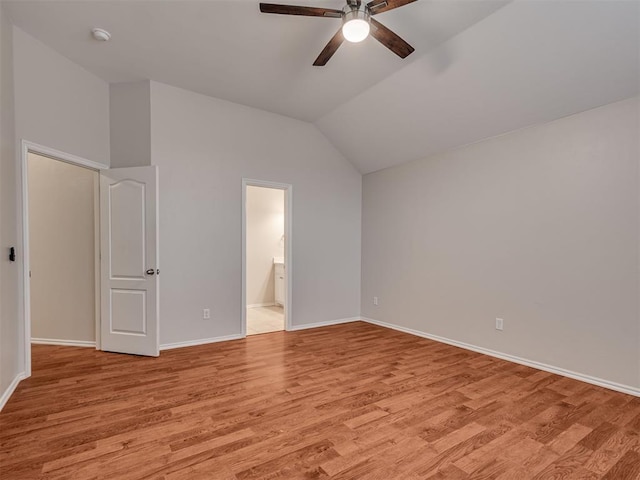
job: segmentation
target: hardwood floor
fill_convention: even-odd
[[[360,322],[297,332],[257,335],[246,339],[161,352],[160,358],[144,358],[70,347],[33,346],[33,376],[22,382],[0,416],[0,479],[162,479],[167,480],[324,479],[475,479],[640,479],[640,399],[442,344]]]

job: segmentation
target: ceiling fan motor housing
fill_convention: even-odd
[[[345,12],[342,18],[343,24],[348,22],[352,20],[358,19],[366,21],[368,23],[370,23],[370,15],[369,10],[365,8],[361,9],[357,7],[356,8],[349,6],[345,8]]]

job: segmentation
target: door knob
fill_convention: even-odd
[[[153,275],[155,274],[155,270],[153,269],[148,269],[146,272],[147,275]]]

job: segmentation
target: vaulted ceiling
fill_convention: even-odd
[[[338,19],[260,14],[257,1],[239,0],[142,2],[138,1],[3,1],[13,23],[109,83],[150,79],[314,123],[363,174],[536,123],[547,121],[640,93],[640,4],[634,1],[506,0],[422,0],[375,17],[417,48],[413,54],[403,61],[371,38],[360,44],[343,44],[326,67],[313,67],[312,62],[341,24]],[[342,8],[343,0],[285,0],[279,3]],[[107,43],[96,43],[88,32],[95,25],[109,30],[114,37]]]

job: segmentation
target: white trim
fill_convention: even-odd
[[[94,345],[97,350],[101,350],[101,261],[101,257],[100,206],[100,173],[94,177],[94,250],[96,254],[94,261],[94,282],[95,294],[94,298],[95,302],[94,314],[95,318],[95,340]]]
[[[23,301],[23,318],[22,316],[24,339],[24,378],[31,376],[31,324],[30,291],[29,272],[30,268],[29,245],[29,220],[28,197],[28,170],[27,165],[29,152],[41,155],[94,170],[109,169],[108,165],[93,161],[22,139],[21,144],[21,151],[18,168],[18,173],[21,178],[21,210],[22,230],[21,228],[22,237],[19,242],[22,248],[22,253],[21,290],[20,295]],[[96,302],[99,302],[100,291],[96,291]]]
[[[252,308],[256,308],[267,307],[276,306],[276,303],[274,302],[270,302],[266,303],[250,304],[245,307],[248,309]]]
[[[254,186],[284,190],[285,214],[284,224],[285,236],[285,247],[284,258],[287,271],[286,277],[284,315],[285,315],[285,331],[289,331],[293,330],[292,322],[293,314],[292,310],[293,282],[293,258],[292,251],[293,237],[292,233],[293,205],[293,185],[268,181],[242,178],[241,235],[241,331],[243,339],[247,334],[247,321],[246,317],[247,313],[246,294],[246,194],[247,186]]]
[[[246,334],[234,334],[225,336],[202,339],[180,342],[165,344],[160,344],[160,350],[165,350],[202,345],[227,341],[242,339],[246,338]],[[346,318],[316,323],[292,326],[289,330],[294,331],[309,329],[354,322],[361,321],[361,317],[353,317],[349,318]]]
[[[362,321],[372,324],[432,340],[501,359],[563,376],[623,393],[640,397],[640,388],[609,381],[604,379],[572,371],[535,361],[462,342],[412,329],[365,317],[361,317]]]
[[[85,167],[98,171],[104,169],[110,169],[109,165],[87,159],[51,148],[32,142],[26,140],[22,140],[22,149],[23,155],[29,151],[58,160]]]
[[[188,341],[178,342],[166,344],[161,344],[159,348],[161,350],[167,350],[179,348],[196,346],[208,344],[228,341],[241,339],[245,338],[245,335],[239,334],[234,334],[225,336],[202,339]]]
[[[86,347],[96,347],[96,341],[84,341],[74,340],[58,339],[36,338],[31,338],[31,344],[54,345],[63,346]]]
[[[31,377],[31,350],[30,346],[31,332],[30,297],[30,279],[29,274],[30,268],[29,245],[29,240],[28,189],[28,174],[27,167],[28,147],[27,143],[23,139],[19,168],[21,177],[22,199],[22,214],[20,217],[22,220],[22,237],[21,239],[23,268],[21,273],[22,287],[21,295],[23,300],[23,313],[22,320],[23,324],[24,360],[24,373],[25,377]]]
[[[351,317],[349,318],[345,318],[307,324],[295,325],[290,328],[291,331],[296,331],[316,328],[329,326],[342,324],[354,322],[361,321],[361,317]]]
[[[2,410],[17,387],[20,381],[28,377],[26,375],[24,372],[16,375],[5,391],[4,391],[0,397],[0,411]]]

